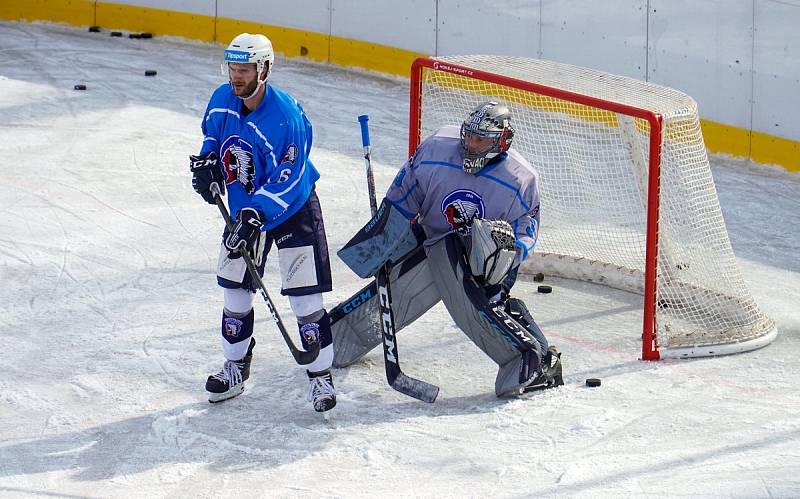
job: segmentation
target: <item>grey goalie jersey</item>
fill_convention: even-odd
[[[514,229],[519,262],[524,260],[533,249],[537,240],[539,223],[539,209],[538,174],[523,156],[512,148],[499,159],[473,175],[462,171],[462,152],[459,127],[451,126],[443,128],[420,144],[414,155],[402,168],[387,191],[386,198],[395,208],[410,219],[419,214],[419,222],[426,234],[426,245],[430,245],[454,231],[467,235],[473,218],[508,221]]]

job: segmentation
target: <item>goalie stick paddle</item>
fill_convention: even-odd
[[[319,342],[315,343],[309,351],[298,349],[293,342],[288,334],[259,274],[255,264],[247,251],[240,250],[240,253],[246,264],[249,273],[251,277],[258,285],[262,296],[272,317],[278,328],[281,335],[286,343],[296,362],[301,365],[307,365],[313,362],[317,358],[320,348]],[[216,203],[228,229],[233,231],[234,223],[223,202],[219,187],[215,182],[211,184],[211,189]]]
[[[398,353],[395,335],[395,323],[392,305],[388,266],[383,264],[376,277],[379,296],[380,319],[383,343],[384,361],[387,380],[392,388],[406,395],[428,403],[433,403],[438,395],[439,387],[403,374],[399,364]],[[362,115],[357,118],[360,124],[370,202],[371,214],[375,215],[377,211],[377,205],[374,176],[371,166],[370,143],[368,124],[369,115]]]

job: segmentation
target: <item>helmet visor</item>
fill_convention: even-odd
[[[461,140],[465,155],[469,157],[484,157],[488,154],[495,151],[500,136],[500,132],[482,130],[475,126],[470,126],[466,123],[461,126]]]
[[[464,149],[467,155],[477,157],[485,156],[493,150],[495,146],[497,138],[496,134],[482,134],[469,131],[465,131],[463,139]]]

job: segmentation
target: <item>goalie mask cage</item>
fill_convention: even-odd
[[[485,100],[497,100],[509,106],[516,133],[512,145],[539,171],[542,219],[542,229],[536,249],[520,270],[601,283],[643,295],[642,359],[719,355],[756,349],[771,342],[777,333],[774,323],[758,309],[739,272],[725,227],[702,136],[696,102],[683,93],[662,86],[566,64],[517,57],[476,55],[418,59],[412,64],[409,154],[413,154],[420,140],[443,126],[460,124],[472,109]]]

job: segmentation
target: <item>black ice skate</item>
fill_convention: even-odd
[[[540,371],[523,389],[523,393],[551,388],[563,385],[562,367],[561,360],[561,353],[557,351],[554,346],[550,346],[543,359]]]
[[[314,373],[307,371],[309,379],[309,386],[307,394],[307,400],[313,403],[315,411],[320,412],[330,411],[336,404],[336,398],[331,374],[329,370]]]
[[[222,369],[218,373],[208,377],[205,388],[209,395],[208,402],[215,403],[220,402],[234,397],[240,394],[244,391],[244,382],[249,378],[250,372],[250,366],[252,358],[252,352],[256,342],[252,337],[246,355],[241,360],[237,361],[226,360]]]

